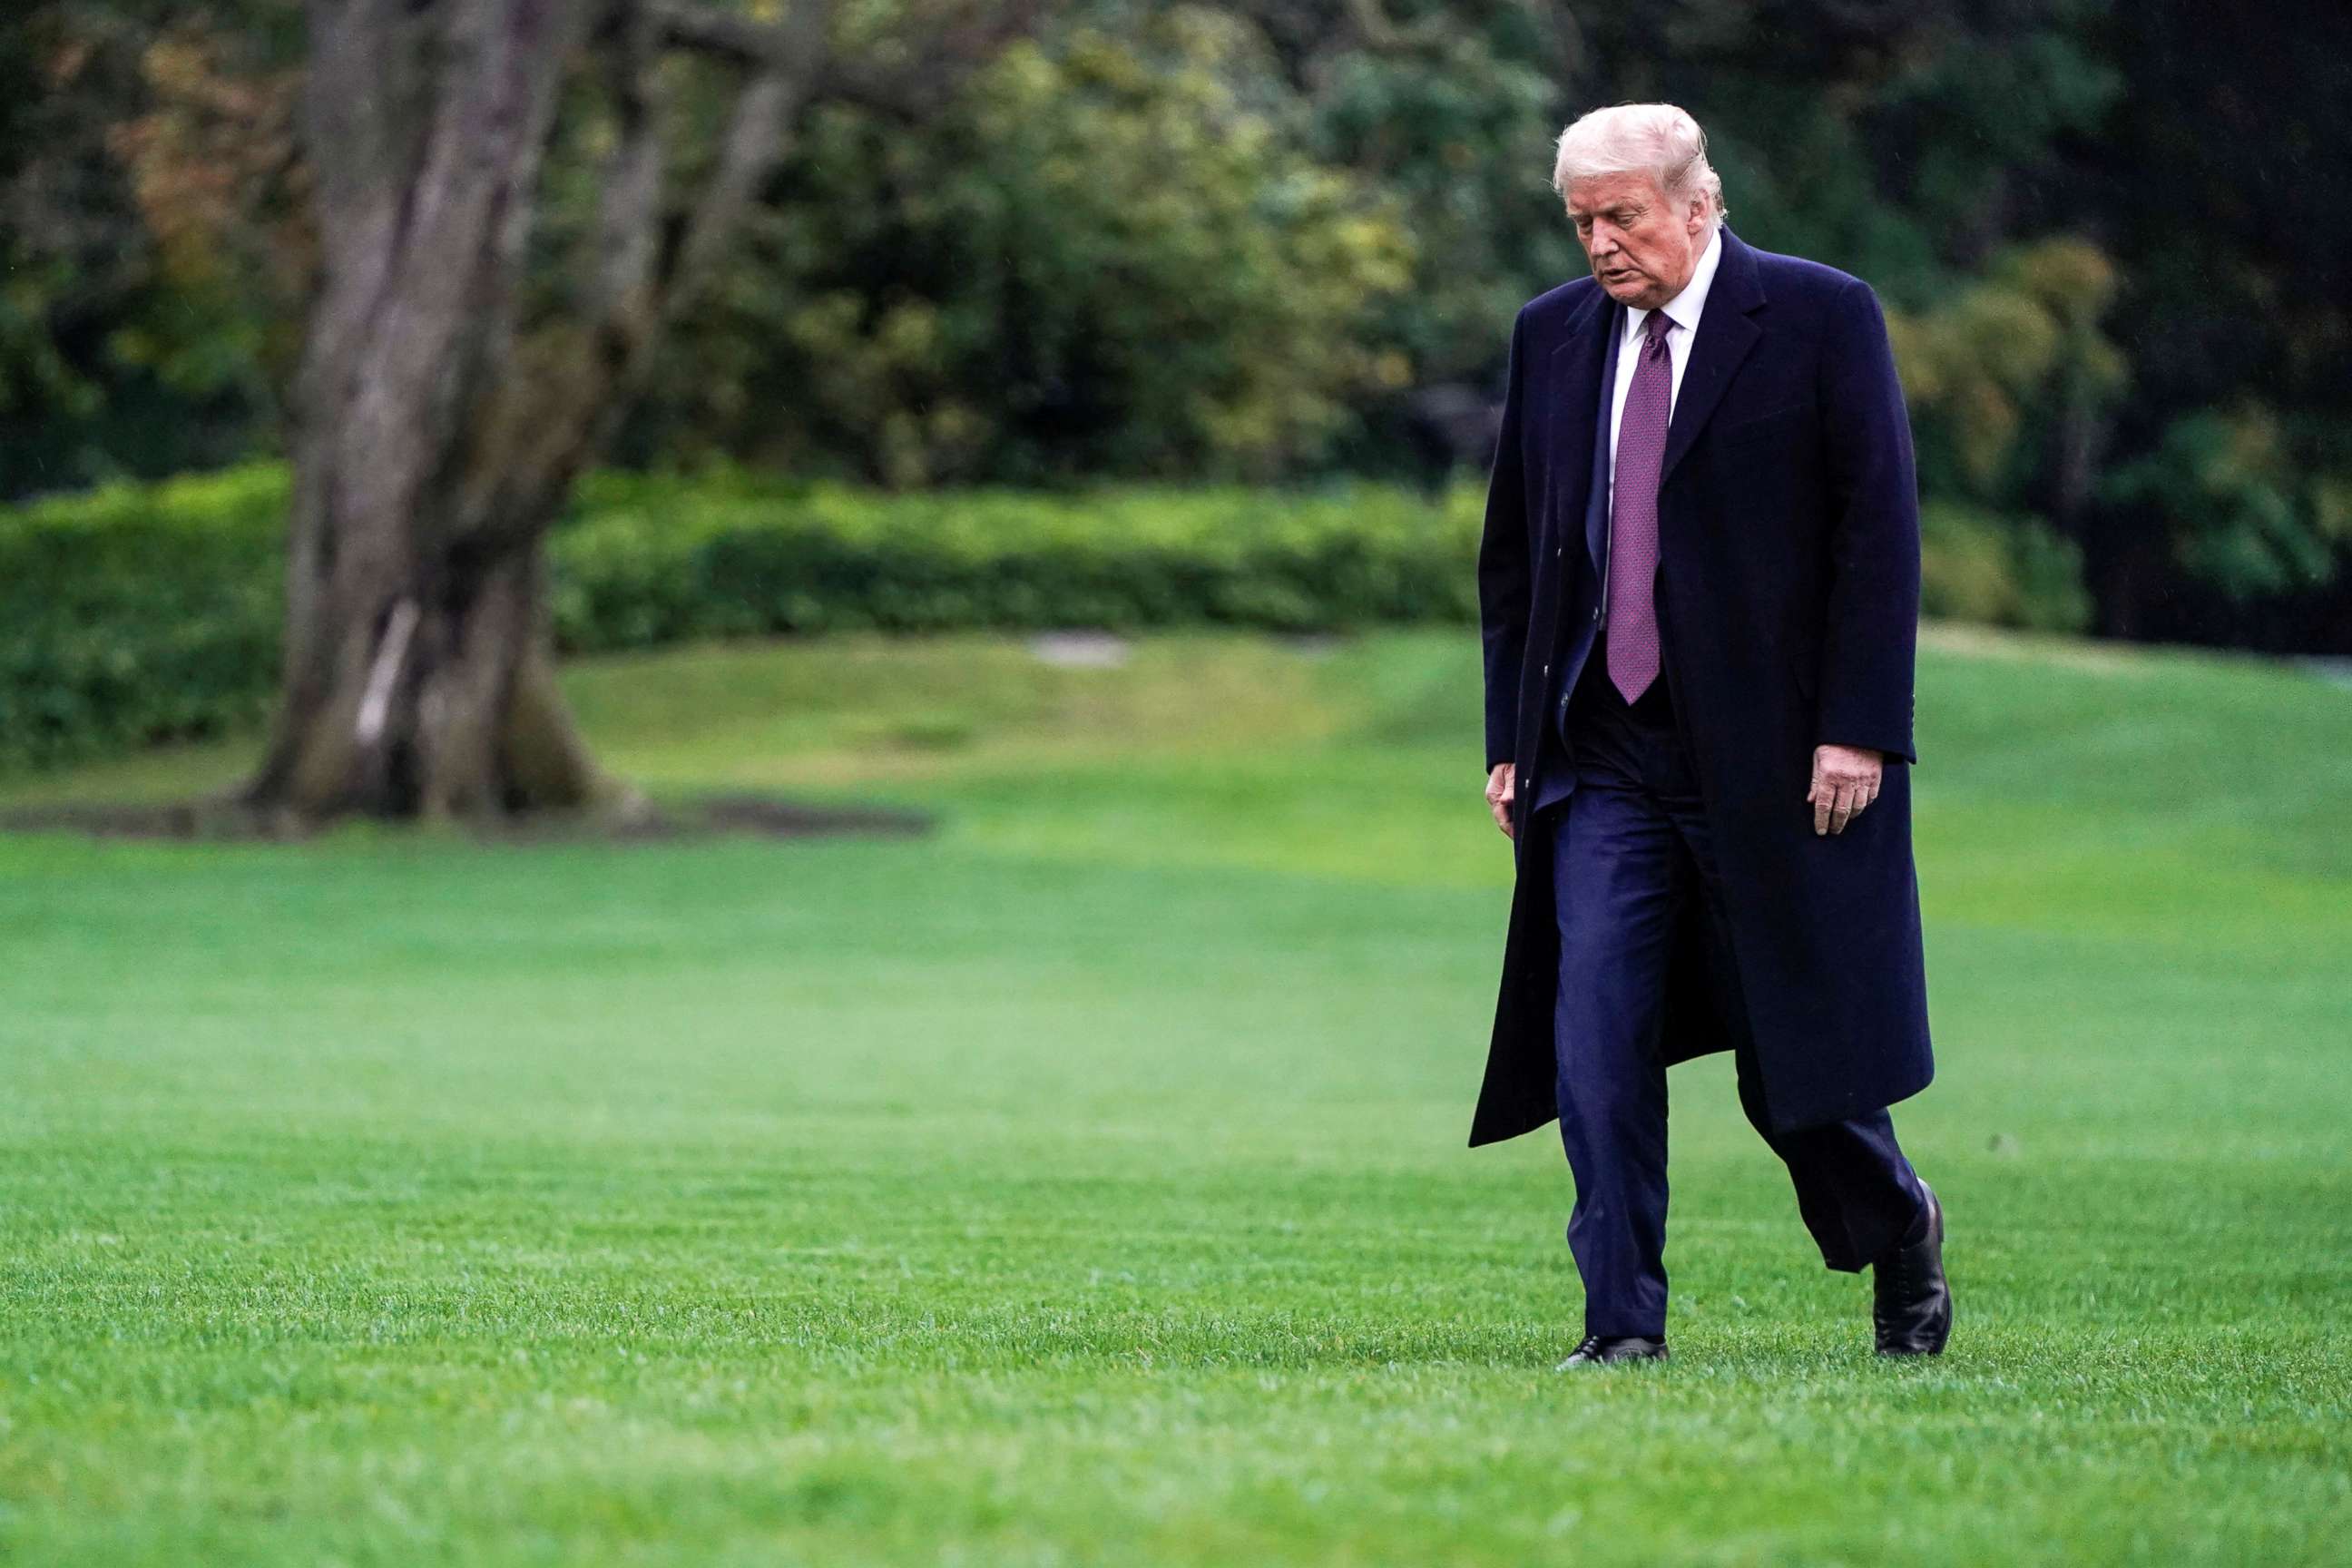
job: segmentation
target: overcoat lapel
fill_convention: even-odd
[[[1766,302],[1752,251],[1726,226],[1722,228],[1723,252],[1703,311],[1671,420],[1660,473],[1660,484],[1669,479],[1717,407],[1738,369],[1763,334],[1748,316]]]
[[[1578,481],[1591,475],[1595,449],[1595,416],[1599,402],[1601,370],[1609,346],[1607,326],[1612,319],[1611,301],[1596,288],[1566,323],[1564,340],[1550,353],[1550,377],[1557,412],[1549,419],[1554,455],[1551,515],[1547,520],[1549,533],[1555,538],[1584,519],[1589,493]]]
[[[1598,374],[1592,379],[1596,393],[1589,422],[1592,429],[1592,454],[1589,467],[1590,487],[1583,512],[1587,554],[1596,574],[1601,570],[1606,557],[1612,464],[1613,460],[1609,437],[1612,405],[1624,337],[1625,308],[1611,300],[1603,304],[1594,329],[1606,340]]]

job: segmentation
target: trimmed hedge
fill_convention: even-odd
[[[1475,619],[1475,563],[1484,492],[1459,487],[1441,504],[1394,488],[1351,483],[1319,491],[1130,488],[1064,495],[978,489],[885,496],[833,486],[788,486],[732,474],[691,483],[606,473],[583,485],[575,521],[557,532],[553,552],[558,641],[566,651],[606,650],[699,637],[868,629],[1134,627],[1203,623],[1296,631],[1335,630],[1381,623]]]
[[[1295,631],[1339,630],[1381,623],[1475,619],[1475,560],[1484,489],[1463,485],[1439,503],[1399,489],[1351,482],[1319,490],[1129,488],[1062,495],[981,490],[896,496],[724,473],[690,480],[607,472],[591,477],[552,541],[553,608],[559,645],[566,652],[604,651],[704,637],[871,629],[1138,627],[1202,623]],[[283,525],[289,481],[281,467],[259,465],[147,487],[119,487],[0,512],[0,763],[45,762],[248,726],[264,716],[274,687],[283,601]]]
[[[0,764],[50,762],[171,738],[198,737],[252,724],[265,716],[276,674],[283,591],[283,531],[288,483],[281,469],[249,468],[145,487],[120,486],[0,512]]]
[[[1438,501],[1398,488],[1350,481],[1321,489],[1118,488],[1067,494],[982,490],[893,495],[725,471],[691,480],[615,473],[591,476],[552,540],[553,614],[564,652],[606,651],[709,637],[873,629],[1142,627],[1203,623],[1305,633],[1404,622],[1473,623],[1484,485],[1462,483]],[[146,487],[118,487],[0,512],[0,764],[45,762],[247,727],[264,718],[274,688],[282,613],[287,475],[280,466],[257,465]],[[1927,613],[2047,628],[2078,628],[2088,614],[2074,552],[2034,521],[1931,504],[1923,517]]]

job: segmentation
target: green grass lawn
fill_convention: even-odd
[[[1391,635],[1322,649],[1232,637],[1151,640],[1121,669],[1056,669],[989,639],[688,650],[574,668],[571,689],[610,762],[660,792],[752,787],[932,807],[929,839],[495,847],[355,831],[295,848],[0,841],[0,1562],[122,1564],[2201,1563],[2343,1562],[2352,1551],[2352,693],[2255,663],[1943,634],[1923,653],[1917,812],[1939,1081],[1895,1112],[1908,1151],[1948,1203],[1958,1329],[1939,1362],[1889,1365],[1869,1354],[1867,1279],[1822,1268],[1779,1165],[1739,1118],[1727,1057],[1675,1070],[1672,1363],[1561,1378],[1581,1299],[1561,1233],[1572,1191],[1553,1136],[1465,1150],[1499,955],[1508,854],[1480,805],[1475,654],[1467,635]],[[6,800],[152,797],[234,778],[248,742],[0,784]]]

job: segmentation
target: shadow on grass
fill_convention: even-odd
[[[782,838],[862,837],[911,837],[929,834],[936,824],[928,813],[898,807],[824,805],[751,794],[719,794],[657,804],[637,798],[625,809],[587,810],[454,821],[448,827],[486,844],[515,845],[622,842],[668,843],[722,836]],[[152,804],[61,804],[0,809],[0,833],[75,833],[100,838],[192,842],[306,842],[357,819],[324,822],[253,807],[231,796]]]

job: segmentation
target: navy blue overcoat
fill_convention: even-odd
[[[1769,1125],[1775,1132],[1849,1117],[1911,1096],[1933,1077],[1909,803],[1919,568],[1916,491],[1909,425],[1878,299],[1864,282],[1832,268],[1750,247],[1728,229],[1670,423],[1659,496],[1660,565],[1655,592],[1666,667],[1722,870],[1738,972]],[[1588,276],[1554,289],[1521,307],[1513,327],[1505,410],[1489,489],[1478,567],[1485,658],[1486,763],[1517,763],[1516,879],[1488,1062],[1469,1142],[1480,1145],[1540,1128],[1556,1116],[1553,1023],[1559,942],[1549,853],[1527,821],[1546,753],[1538,744],[1552,699],[1570,688],[1598,637],[1603,529],[1589,521],[1604,364],[1623,313]],[[1662,1049],[1670,1063],[1727,1048],[1734,1043],[1704,972],[1695,900],[1672,957]],[[1816,836],[1806,795],[1817,743],[1874,747],[1888,756],[1882,795],[1840,834]]]

